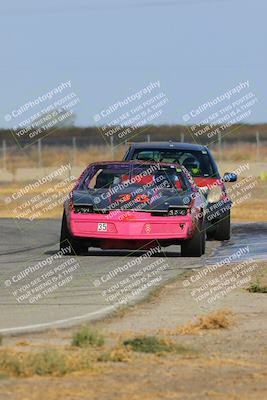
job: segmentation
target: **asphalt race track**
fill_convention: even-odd
[[[0,262],[0,284],[1,288],[0,303],[0,333],[12,333],[45,329],[56,327],[73,325],[82,321],[96,319],[112,311],[118,306],[119,300],[126,299],[127,294],[134,291],[134,295],[130,300],[134,302],[139,300],[148,294],[151,289],[173,278],[191,268],[198,268],[218,262],[235,253],[241,248],[249,247],[249,252],[243,254],[240,258],[266,259],[267,249],[267,223],[253,223],[233,225],[233,232],[231,241],[223,243],[212,241],[207,242],[206,255],[201,258],[180,258],[180,247],[171,246],[146,258],[147,251],[130,252],[126,251],[106,251],[91,249],[89,255],[76,257],[68,256],[57,258],[52,258],[57,254],[59,246],[60,220],[18,221],[10,219],[1,219]]]

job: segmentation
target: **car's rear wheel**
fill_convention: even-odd
[[[67,224],[66,214],[64,210],[62,221],[61,229],[60,242],[60,250],[64,252],[65,255],[80,255],[80,254],[88,251],[88,246],[85,245],[81,243],[78,243],[72,236],[69,231]]]
[[[221,241],[228,240],[230,239],[231,235],[231,218],[230,211],[227,211],[227,212],[221,220],[216,224],[216,228],[214,236],[215,240]]]
[[[206,236],[205,227],[203,223],[197,225],[197,227],[192,238],[186,240],[181,246],[181,255],[184,257],[201,257],[205,252],[205,246]]]

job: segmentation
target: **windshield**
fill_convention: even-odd
[[[159,187],[168,189],[173,188],[180,190],[187,190],[190,186],[190,184],[185,176],[180,169],[175,166],[160,166],[159,164],[147,165],[140,165],[112,164],[108,165],[93,165],[89,170],[87,175],[81,183],[81,186],[85,187],[88,189],[97,189],[108,190],[111,188],[117,187],[118,191],[125,188],[133,188],[140,187],[144,189],[156,186]]]
[[[174,163],[178,163],[186,168],[190,172],[193,177],[209,177],[216,176],[217,172],[215,171],[211,162],[210,156],[206,150],[189,150],[167,149],[152,149],[146,150],[138,149],[134,151],[133,160],[138,160],[159,162]]]

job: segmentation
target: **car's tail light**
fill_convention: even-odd
[[[72,197],[70,197],[69,200],[69,206],[70,210],[74,210],[74,205]]]

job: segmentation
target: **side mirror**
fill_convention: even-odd
[[[224,174],[223,179],[224,182],[236,182],[237,180],[237,174],[229,172],[228,172]]]

